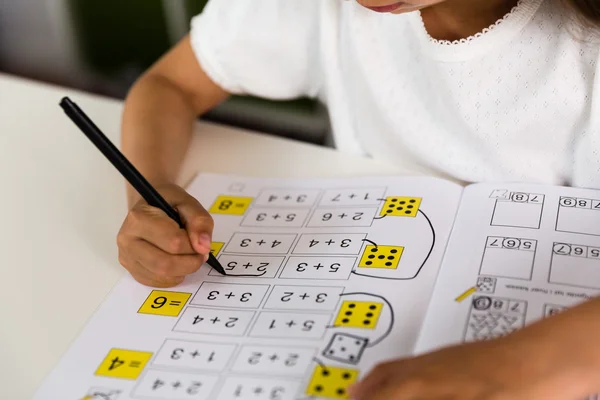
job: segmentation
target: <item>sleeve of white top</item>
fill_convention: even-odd
[[[249,95],[272,99],[288,99],[305,96],[315,97],[320,86],[319,59],[319,19],[318,12],[320,0],[210,0],[202,13],[192,18],[190,36],[193,50],[202,68],[213,81],[232,94]]]

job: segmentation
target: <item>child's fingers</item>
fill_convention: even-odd
[[[398,362],[392,363],[385,363],[377,365],[367,376],[350,388],[350,395],[352,399],[359,400],[364,400],[371,399],[375,392],[379,391],[391,381],[398,378],[397,373],[399,372],[398,367]]]
[[[176,286],[184,281],[185,277],[160,277],[154,274],[138,262],[120,254],[119,257],[120,262],[136,281],[143,285],[158,288],[168,288]]]
[[[138,239],[130,244],[128,251],[131,256],[147,270],[156,277],[163,278],[169,278],[185,276],[193,273],[197,271],[205,261],[206,256],[194,254],[176,255],[167,253],[150,243],[144,240]]]
[[[190,196],[187,200],[181,203],[177,206],[178,211],[185,225],[191,244],[196,252],[200,254],[209,254],[212,240],[212,235],[214,227],[214,222],[212,217],[204,207],[194,198]]]
[[[165,252],[171,254],[194,254],[196,253],[190,242],[189,238],[185,230],[181,229],[178,224],[164,213],[163,211],[145,204],[138,204],[130,212],[127,217],[121,234],[131,237],[139,238],[151,243]]]

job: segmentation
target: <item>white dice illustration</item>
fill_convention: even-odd
[[[344,333],[335,333],[327,346],[322,353],[324,357],[336,361],[352,364],[357,364],[360,360],[365,349],[369,339]]]

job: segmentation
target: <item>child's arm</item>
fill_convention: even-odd
[[[127,197],[130,211],[118,235],[119,260],[138,282],[151,286],[169,287],[181,282],[185,276],[197,270],[208,255],[212,231],[212,219],[203,207],[183,190],[174,184],[191,139],[196,118],[227,98],[228,94],[211,80],[202,70],[192,50],[189,37],[185,37],[181,42],[144,73],[131,89],[125,102],[122,126],[122,148],[124,153],[140,171],[179,212],[187,227],[187,232],[179,229],[176,224],[161,212],[150,207],[143,201],[134,189],[127,185]]]
[[[175,181],[182,160],[188,148],[196,118],[226,99],[229,95],[211,80],[200,67],[191,47],[188,35],[182,41],[147,71],[142,76],[134,85],[126,98],[122,130],[122,142],[123,150],[135,166],[154,184],[171,183]],[[140,198],[134,190],[127,190],[130,207]]]
[[[503,338],[450,347],[413,358],[388,362],[377,367],[360,383],[353,389],[352,398],[358,400],[450,399],[485,400],[516,399],[520,400],[541,399],[582,399],[600,391],[600,343],[597,336],[600,331],[600,299],[594,299],[555,316],[542,320]]]

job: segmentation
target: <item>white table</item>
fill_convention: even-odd
[[[63,96],[69,96],[82,107],[114,143],[119,143],[119,131],[122,102],[61,88],[45,85],[0,74],[0,271],[0,398],[14,400],[29,399],[124,272],[117,260],[116,235],[126,212],[123,180],[118,173],[64,114],[58,103]],[[199,123],[198,131],[182,172],[180,184],[188,183],[197,171],[271,177],[317,177],[406,174],[416,171],[340,154],[329,149],[206,123]]]

